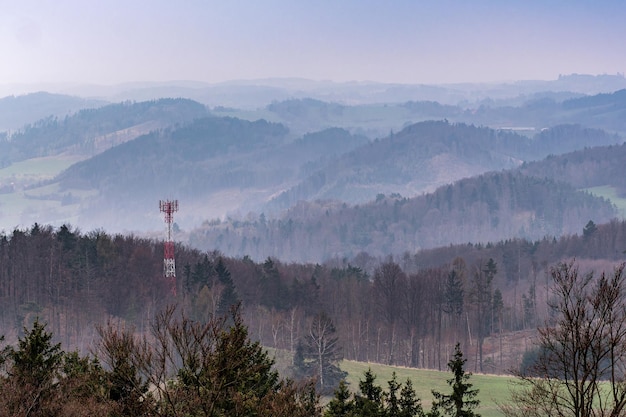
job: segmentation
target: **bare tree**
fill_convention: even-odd
[[[375,270],[372,289],[375,302],[382,319],[386,326],[388,332],[387,339],[388,348],[387,363],[394,364],[394,348],[398,322],[401,318],[402,311],[405,307],[403,303],[407,285],[407,277],[398,264],[390,260],[384,263]]]
[[[322,392],[331,391],[335,388],[341,379],[345,378],[346,373],[340,370],[338,363],[342,358],[337,337],[334,335],[336,331],[335,327],[331,319],[325,313],[320,313],[314,317],[311,323],[308,336],[306,340],[308,357],[311,361],[312,373],[318,380],[318,384]]]
[[[624,414],[626,403],[626,384],[624,378],[624,365],[626,358],[626,297],[624,263],[617,267],[610,278],[603,273],[597,280],[592,273],[581,276],[574,262],[562,263],[551,269],[553,284],[552,292],[554,297],[550,304],[555,314],[554,321],[539,329],[539,342],[540,355],[530,373],[519,375],[518,389],[513,392],[512,402],[501,409],[508,416],[572,416],[581,417],[604,416],[619,416]]]
[[[258,342],[251,341],[239,311],[239,306],[233,306],[229,317],[215,317],[206,322],[193,321],[171,307],[158,314],[149,335],[138,339],[127,329],[121,329],[110,325],[100,330],[101,340],[98,346],[99,355],[113,376],[120,375],[119,382],[111,384],[123,395],[116,395],[115,401],[124,400],[125,406],[122,415],[168,416],[236,416],[259,415],[294,416],[319,416],[318,397],[312,384],[305,382],[302,386],[281,378],[273,368],[274,361]]]

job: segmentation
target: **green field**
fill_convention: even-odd
[[[76,156],[55,156],[53,157],[48,157],[36,158],[14,163],[7,167],[0,169],[0,180],[11,178],[18,180],[33,179],[39,180],[50,179],[68,167],[84,158]]]
[[[83,158],[76,156],[56,156],[52,157],[35,158],[15,163],[0,170],[0,187],[12,186],[14,191],[0,194],[0,230],[10,230],[14,227],[28,226],[35,222],[54,223],[66,222],[71,224],[76,218],[80,202],[98,192],[95,190],[88,191],[80,190],[60,190],[57,184],[40,185],[53,178],[65,169]],[[71,194],[71,203],[62,204],[63,198]]]
[[[430,410],[433,398],[431,393],[432,389],[448,394],[451,389],[446,380],[452,377],[452,373],[433,370],[388,366],[380,364],[344,360],[340,364],[340,368],[348,373],[347,380],[351,391],[358,391],[359,380],[363,378],[366,371],[370,368],[376,376],[376,383],[385,389],[395,370],[398,382],[404,383],[409,378],[425,410]],[[515,379],[511,376],[473,374],[469,380],[479,392],[478,397],[481,403],[477,411],[484,417],[503,417],[498,408],[498,404],[508,403],[510,396],[510,382]],[[276,367],[281,374],[289,375],[288,369],[291,363],[291,354],[287,351],[271,349],[267,351],[276,359]],[[327,403],[331,398],[323,398],[322,402]]]
[[[387,366],[378,364],[349,361],[344,361],[340,364],[341,369],[348,372],[347,380],[350,384],[350,390],[358,390],[358,381],[363,378],[363,374],[370,368],[377,377],[376,382],[382,387],[386,389],[387,383],[392,377],[392,372],[396,372],[398,381],[403,382],[410,378],[425,410],[429,410],[433,399],[431,392],[432,389],[448,394],[452,388],[445,381],[453,376],[450,372]],[[502,416],[496,404],[507,402],[510,397],[509,386],[514,377],[508,376],[473,374],[469,381],[474,384],[474,388],[479,389],[478,399],[482,402],[477,411],[484,417],[491,417]]]

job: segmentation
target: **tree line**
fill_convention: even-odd
[[[284,263],[272,257],[258,263],[247,257],[230,259],[217,252],[204,253],[181,245],[177,246],[177,301],[194,320],[204,320],[224,314],[233,303],[241,301],[244,319],[253,337],[264,345],[295,353],[299,345],[312,351],[316,319],[328,319],[329,339],[336,338],[335,347],[342,358],[399,365],[444,369],[446,356],[458,340],[468,356],[472,370],[505,371],[512,365],[504,359],[512,353],[499,346],[500,337],[508,332],[535,328],[548,313],[547,268],[561,259],[582,256],[616,262],[626,244],[626,223],[616,221],[603,225],[587,225],[585,234],[533,242],[514,240],[485,245],[459,245],[392,258],[379,259],[363,253],[351,260],[334,260],[323,265]],[[109,235],[101,231],[82,233],[67,226],[56,228],[35,224],[29,229],[0,235],[0,323],[7,338],[14,341],[36,316],[45,319],[58,340],[83,352],[95,336],[92,325],[108,317],[118,317],[144,331],[154,313],[170,302],[168,285],[163,278],[163,246],[161,242],[131,236]]]

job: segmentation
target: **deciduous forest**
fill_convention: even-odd
[[[230,259],[217,252],[203,252],[179,245],[176,250],[178,291],[174,300],[162,276],[163,242],[123,235],[109,235],[101,231],[83,233],[68,226],[57,228],[35,224],[29,230],[16,230],[0,237],[0,318],[4,335],[13,340],[37,318],[47,323],[56,338],[66,346],[86,351],[95,337],[94,323],[101,323],[108,318],[119,318],[136,327],[140,333],[146,331],[153,316],[170,303],[175,302],[193,319],[204,320],[224,314],[233,305],[241,300],[243,318],[253,338],[266,346],[295,352],[299,344],[306,345],[316,318],[323,314],[333,324],[325,337],[337,339],[336,350],[343,358],[409,366],[444,369],[447,353],[459,339],[474,371],[504,372],[520,359],[519,346],[502,345],[499,338],[504,334],[534,328],[547,313],[547,268],[561,259],[577,258],[591,266],[606,266],[621,260],[626,242],[626,222],[614,221],[600,226],[590,221],[578,235],[532,241],[517,239],[482,245],[467,244],[405,254],[396,258],[376,258],[363,252],[351,259],[336,259],[323,264],[284,263],[272,257],[258,263],[247,257]]]

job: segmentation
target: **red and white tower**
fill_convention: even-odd
[[[176,296],[176,273],[175,266],[174,243],[172,239],[172,230],[173,216],[174,212],[178,211],[178,200],[160,200],[159,204],[160,212],[165,213],[165,221],[167,225],[167,239],[164,243],[164,276],[170,286],[171,295]]]

